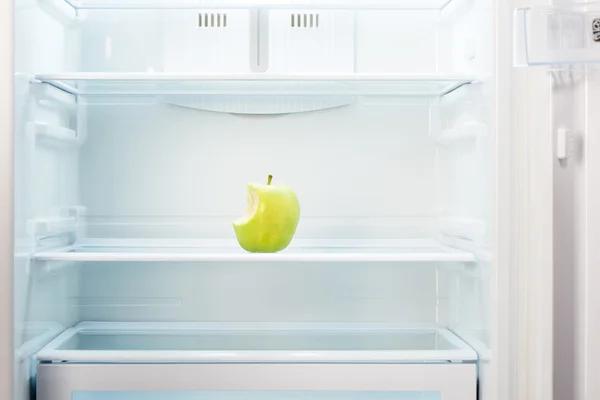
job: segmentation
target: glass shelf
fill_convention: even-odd
[[[344,263],[367,262],[404,262],[431,263],[444,262],[471,263],[476,261],[473,254],[445,247],[432,240],[294,240],[288,249],[278,253],[267,254],[246,252],[233,240],[198,240],[188,241],[174,240],[94,239],[80,240],[75,246],[33,253],[33,259],[39,261],[111,262],[286,262],[340,262]]]
[[[345,96],[369,95],[410,96],[440,97],[475,81],[475,77],[462,74],[438,74],[434,73],[412,74],[296,74],[277,75],[273,74],[201,74],[141,73],[59,73],[55,74],[39,74],[34,77],[35,81],[46,83],[72,94],[90,96],[101,95],[124,96],[147,95],[196,95],[209,96],[213,95],[238,96],[243,95],[256,97],[273,95],[300,96],[340,95]]]
[[[476,353],[465,343],[449,331],[433,324],[400,325],[390,324],[328,323],[118,323],[84,322],[67,330],[38,353],[38,360],[44,362],[146,362],[161,363],[184,362],[190,363],[213,362],[292,362],[375,362],[416,363],[437,362],[441,363],[460,362],[476,362]]]
[[[162,0],[128,0],[124,1],[112,0],[64,0],[76,9],[141,9],[145,8],[152,9],[157,8],[170,9],[193,8],[231,9],[250,8],[325,9],[397,9],[420,10],[442,10],[451,3],[461,0],[176,0],[172,1]]]

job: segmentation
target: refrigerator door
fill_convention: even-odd
[[[553,398],[554,362],[554,277],[553,270],[555,254],[551,251],[556,243],[555,232],[561,229],[556,223],[554,211],[556,207],[554,172],[556,164],[554,145],[553,105],[555,101],[551,77],[546,68],[518,68],[523,43],[519,39],[524,28],[515,17],[515,10],[533,6],[548,6],[549,0],[513,1],[496,1],[498,9],[497,44],[497,133],[498,178],[497,203],[497,247],[498,261],[496,265],[496,324],[491,331],[496,335],[494,348],[496,358],[496,386],[494,392],[498,399],[527,399],[544,400]]]
[[[554,157],[551,113],[552,97],[552,84],[546,70],[519,69],[514,66],[513,17],[516,8],[522,6],[520,0],[497,0],[492,3],[495,17],[495,71],[495,135],[494,248],[495,257],[491,272],[491,356],[479,355],[480,397],[486,400],[547,400],[553,398],[553,333],[553,255],[552,251],[554,222],[553,217],[553,169]]]
[[[512,244],[513,269],[509,284],[513,298],[506,300],[513,303],[515,308],[509,314],[514,318],[511,322],[515,328],[513,346],[517,347],[512,366],[516,390],[515,399],[553,399],[553,319],[554,279],[552,270],[554,263],[552,250],[556,226],[553,215],[554,205],[553,190],[554,184],[552,175],[554,156],[551,117],[551,84],[544,71],[512,71],[512,93],[513,136],[514,142],[511,150],[516,156],[512,166],[515,192],[513,199],[504,200],[513,204],[513,222],[512,233],[509,240]],[[502,316],[501,305],[498,320],[498,335],[502,332]],[[506,356],[499,349],[498,358]]]
[[[568,290],[575,294],[573,304],[557,313],[557,327],[563,327],[562,332],[557,331],[557,336],[564,332],[568,334],[559,336],[558,346],[563,338],[574,345],[561,347],[566,353],[574,347],[576,365],[570,372],[575,372],[575,396],[570,398],[581,400],[592,400],[600,397],[600,373],[595,361],[600,354],[600,339],[597,334],[600,330],[600,292],[597,287],[600,280],[600,248],[597,244],[600,237],[600,189],[598,185],[600,178],[600,140],[598,133],[600,126],[600,118],[594,106],[600,99],[600,80],[596,72],[587,81],[587,91],[579,90],[580,97],[588,106],[585,117],[585,150],[584,169],[576,172],[578,181],[584,183],[578,185],[578,194],[585,190],[585,195],[576,197],[579,212],[575,221],[578,231],[585,239],[585,252],[583,256],[575,252],[576,262],[572,263],[574,279],[565,281]],[[556,270],[567,270],[566,264],[556,265]],[[568,190],[563,194],[569,194]],[[573,392],[567,392],[568,396]]]
[[[0,327],[0,389],[0,399],[13,399],[13,373],[16,363],[13,340],[13,216],[13,61],[13,0],[0,1],[0,52],[3,60],[0,64],[0,85],[1,89],[0,100],[0,219]]]
[[[598,154],[600,147],[596,132],[600,126],[597,109],[598,95],[600,88],[597,64],[600,60],[600,3],[596,1],[581,2],[568,0],[554,3],[547,1],[531,1],[519,4],[515,16],[515,64],[524,67],[516,73],[528,78],[528,86],[534,81],[543,82],[544,108],[533,114],[528,111],[528,115],[539,123],[547,125],[545,137],[553,139],[554,156],[552,162],[553,191],[546,197],[555,199],[552,210],[554,220],[553,249],[553,268],[536,277],[553,280],[554,296],[547,298],[546,310],[552,303],[553,320],[550,341],[545,340],[547,349],[539,351],[548,365],[554,364],[554,370],[546,381],[553,384],[548,390],[552,390],[556,399],[590,400],[600,398],[600,378],[595,361],[600,352],[600,341],[595,333],[600,327],[598,308],[600,301],[597,288],[600,251],[597,245],[600,219],[600,193],[597,188],[599,176]],[[536,109],[540,106],[539,102],[531,104]],[[536,336],[528,335],[533,342]]]

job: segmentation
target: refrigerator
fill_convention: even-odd
[[[600,148],[593,134],[599,123],[593,112],[599,77],[593,63],[600,60],[600,2],[521,0],[6,0],[1,3],[1,190],[0,397],[21,400],[235,400],[239,399],[328,400],[533,400],[598,398],[592,363],[599,348],[592,334],[598,328],[593,266],[600,255],[592,242],[599,223],[594,155]],[[293,190],[300,206],[299,222],[286,222],[292,241],[257,253],[242,249],[232,222],[250,225],[245,234],[257,241],[253,218],[271,207],[256,191]],[[291,204],[271,206],[289,218]]]

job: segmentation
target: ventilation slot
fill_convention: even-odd
[[[290,14],[290,26],[293,28],[319,28],[319,14],[312,13],[308,14],[307,12],[303,14]]]
[[[227,27],[227,13],[198,13],[198,26],[202,28],[223,28]]]

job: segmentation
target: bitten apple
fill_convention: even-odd
[[[285,249],[291,241],[295,233],[300,218],[300,206],[296,195],[289,187],[281,185],[271,185],[272,175],[269,175],[267,184],[249,184],[247,195],[248,208],[246,214],[241,218],[233,222],[233,225],[237,239],[242,248],[249,252],[266,253],[273,253]]]

